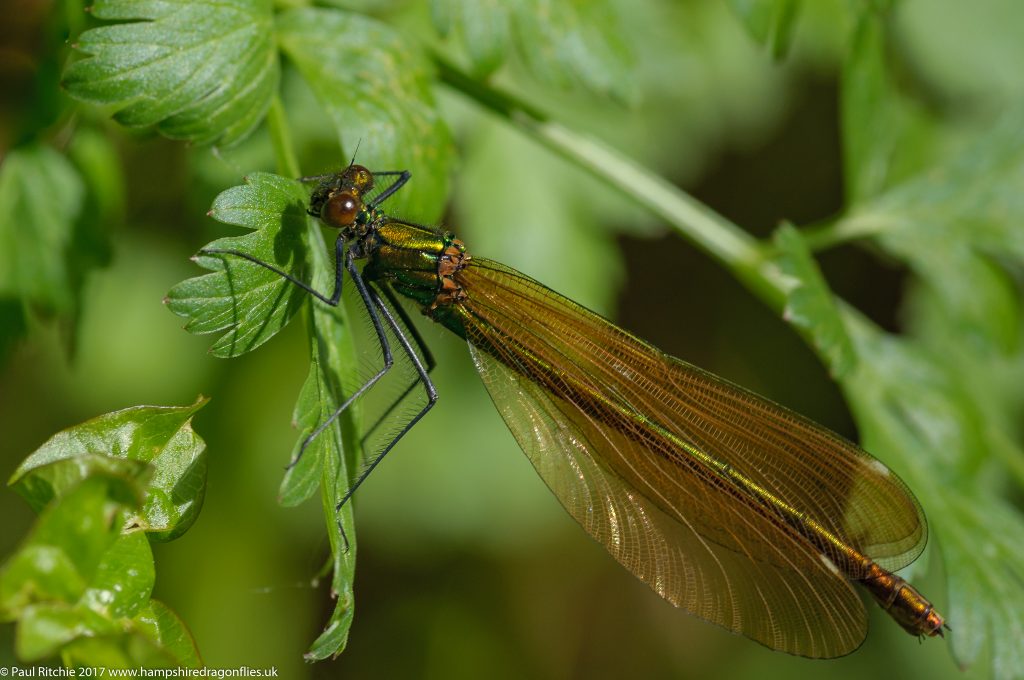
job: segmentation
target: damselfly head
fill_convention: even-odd
[[[341,228],[351,226],[364,206],[363,196],[373,188],[374,182],[373,173],[361,165],[351,164],[342,171],[323,180],[314,192],[311,198],[308,212],[322,220],[328,227]]]

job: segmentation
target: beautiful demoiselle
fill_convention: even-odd
[[[354,163],[339,173],[322,178],[311,198],[308,212],[337,230],[335,291],[328,296],[271,264],[238,250],[210,249],[202,253],[238,256],[271,270],[330,305],[339,304],[343,273],[347,270],[366,309],[388,362],[305,440],[300,452],[358,396],[374,384],[390,364],[389,332],[399,340],[428,396],[425,405],[371,461],[339,503],[339,508],[396,441],[432,407],[437,397],[426,368],[428,353],[394,293],[415,301],[426,316],[467,340],[474,363],[498,410],[536,469],[570,514],[619,562],[672,604],[771,648],[808,657],[834,657],[854,651],[866,636],[867,612],[852,583],[860,584],[906,631],[917,636],[943,635],[944,620],[926,599],[894,571],[914,562],[925,546],[928,531],[922,509],[906,485],[881,462],[843,438],[777,404],[664,353],[594,313],[507,266],[475,256],[451,233],[388,217],[378,207],[410,178],[407,172],[375,173],[396,179],[371,200],[376,175]]]

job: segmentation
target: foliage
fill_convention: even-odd
[[[98,0],[90,9],[96,18],[113,21],[142,20],[93,28],[79,36],[76,48],[91,57],[73,63],[64,73],[63,85],[74,98],[110,107],[117,122],[132,127],[154,125],[168,137],[204,143],[219,142],[230,145],[249,134],[266,112],[279,80],[278,62],[273,41],[271,2],[131,2]]]
[[[108,414],[58,433],[24,461],[9,482],[40,514],[35,527],[0,571],[0,619],[18,622],[16,650],[20,659],[30,663],[58,653],[65,664],[129,668],[199,666],[200,656],[185,625],[165,604],[151,597],[155,579],[155,566],[149,540],[169,540],[183,534],[194,519],[205,490],[204,442],[190,428],[191,416],[206,403],[202,399],[189,408],[137,407]]]
[[[453,213],[466,235],[591,306],[608,308],[617,290],[617,231],[649,232],[660,219],[702,250],[801,333],[840,384],[867,447],[905,478],[926,509],[945,570],[952,650],[960,666],[982,665],[1007,678],[1023,667],[1024,519],[1009,499],[1024,485],[1024,455],[1020,447],[1022,316],[1024,135],[1019,126],[1021,91],[989,88],[969,111],[955,104],[962,84],[908,55],[924,48],[912,2],[805,3],[798,0],[730,0],[728,16],[704,3],[681,9],[667,3],[432,0],[428,18],[399,3],[363,2],[364,10],[254,1],[98,0],[86,30],[70,11],[50,18],[48,53],[22,124],[0,169],[0,352],[48,318],[79,319],[86,274],[109,260],[109,229],[128,209],[117,148],[128,144],[106,116],[138,138],[149,131],[218,151],[194,161],[197,192],[217,193],[210,215],[218,222],[249,230],[206,246],[243,250],[325,290],[333,283],[333,266],[318,226],[304,213],[308,189],[294,178],[352,158],[374,169],[411,169],[414,180],[389,203],[389,210],[420,222],[438,221],[454,192]],[[175,539],[195,521],[204,494],[206,458],[188,422],[201,403],[180,410],[143,407],[112,413],[58,434],[23,463],[11,481],[41,518],[0,575],[0,612],[19,623],[18,653],[25,661],[59,653],[64,661],[198,665],[199,655],[180,619],[151,597],[154,569],[147,539]],[[699,149],[729,121],[765,115],[768,90],[784,90],[785,71],[817,51],[837,54],[845,208],[825,223],[778,227],[772,239],[758,240],[670,182],[687,175],[682,149]],[[308,296],[273,273],[240,259],[199,254],[194,261],[211,272],[174,285],[165,302],[191,333],[216,333],[212,355],[235,359],[263,345],[300,315],[309,333],[309,372],[293,413],[302,440],[358,383],[360,360],[344,309],[303,308]],[[356,536],[350,507],[334,511],[359,463],[358,421],[348,411],[285,473],[280,502],[297,506],[319,490],[331,549],[333,615],[306,658],[323,660],[344,650],[352,621]],[[903,301],[905,329],[887,333],[834,294],[815,253],[854,243],[912,272]],[[453,127],[463,148],[463,173],[454,181]],[[70,98],[55,99],[57,64],[67,60],[62,84]],[[58,48],[60,34],[74,34],[74,57]],[[253,173],[231,189],[224,169]],[[438,83],[462,97],[435,99]],[[102,598],[129,571],[112,603]],[[748,36],[770,56],[749,49]]]

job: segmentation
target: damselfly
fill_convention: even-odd
[[[329,296],[271,264],[238,250],[207,250],[203,253],[237,256],[273,271],[328,305],[338,305],[345,271],[353,282],[388,361],[304,441],[299,453],[391,366],[390,333],[412,363],[427,398],[424,405],[373,458],[339,503],[340,507],[393,445],[433,406],[438,396],[428,373],[429,353],[399,302],[399,294],[415,302],[425,315],[466,340],[476,367],[501,415],[536,469],[570,514],[619,562],[673,605],[771,648],[808,657],[834,657],[854,651],[866,636],[867,612],[853,585],[860,585],[908,632],[917,636],[943,635],[944,620],[916,589],[893,572],[918,558],[928,538],[923,510],[905,484],[882,463],[847,440],[773,402],[669,355],[516,270],[474,255],[452,233],[386,216],[378,206],[409,180],[409,172],[375,173],[394,180],[374,198],[375,174],[352,163],[341,172],[321,179],[307,211],[337,231],[334,291]]]

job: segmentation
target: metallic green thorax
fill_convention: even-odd
[[[383,279],[391,282],[396,291],[418,302],[423,306],[429,305],[438,291],[438,259],[447,245],[443,236],[422,227],[387,221],[374,230],[369,237],[373,241],[366,250],[368,261],[363,273],[370,280]]]
[[[367,209],[366,219],[375,225],[364,236],[360,245],[368,261],[362,273],[368,280],[387,280],[397,292],[417,302],[425,313],[463,337],[464,330],[455,315],[449,313],[448,307],[451,301],[442,301],[445,294],[445,259],[454,251],[464,254],[465,248],[453,233],[436,231],[428,227],[394,220]]]

